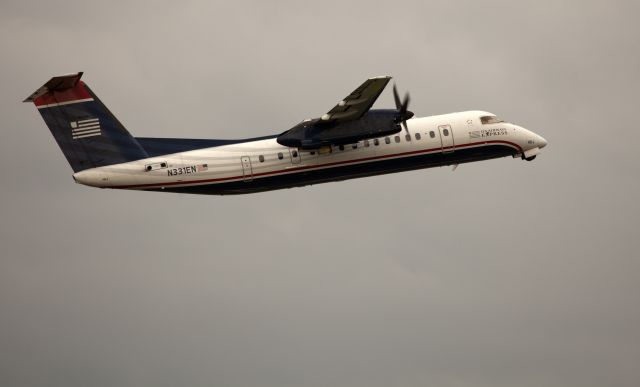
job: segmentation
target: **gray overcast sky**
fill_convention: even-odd
[[[4,0],[0,6],[0,102],[2,183],[0,187],[0,386],[493,386],[640,386],[640,246],[638,94],[640,61],[637,1],[542,1],[246,2],[61,2]],[[412,97],[411,110],[420,116],[472,109],[488,110],[543,135],[551,143],[534,162],[506,159],[420,171],[237,197],[197,196],[100,190],[74,185],[68,165],[33,105],[18,103],[52,75],[85,70],[85,80],[133,134],[140,136],[211,138],[241,138],[281,132],[305,118],[323,114],[367,77],[389,73]],[[375,106],[393,107],[389,89]]]

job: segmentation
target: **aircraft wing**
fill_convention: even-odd
[[[355,120],[363,116],[371,107],[385,88],[391,78],[390,76],[382,76],[368,79],[361,85],[347,96],[328,112],[320,118],[324,121],[341,122]]]
[[[383,109],[379,110],[369,110],[390,80],[391,76],[382,76],[368,79],[329,111],[320,118],[304,120],[289,130],[276,137],[279,144],[290,147],[297,147],[303,149],[318,149],[325,146],[334,145],[351,144],[364,139],[379,137],[395,133],[401,130],[398,110]]]

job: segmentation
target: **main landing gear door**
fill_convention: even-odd
[[[252,171],[252,167],[251,163],[250,158],[249,156],[242,156],[241,159],[242,168],[243,172],[243,181],[248,182],[252,181],[253,180]]]
[[[438,126],[438,128],[440,135],[442,150],[443,153],[449,153],[454,151],[454,144],[453,133],[450,125],[442,125]]]

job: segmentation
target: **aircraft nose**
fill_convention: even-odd
[[[541,149],[545,147],[548,143],[546,139],[545,139],[541,136],[538,135],[538,141],[540,145],[539,148]]]

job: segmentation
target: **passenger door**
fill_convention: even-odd
[[[447,125],[442,125],[438,126],[438,128],[440,135],[442,150],[443,153],[449,153],[454,151],[454,144],[453,133],[450,125],[446,124]]]

